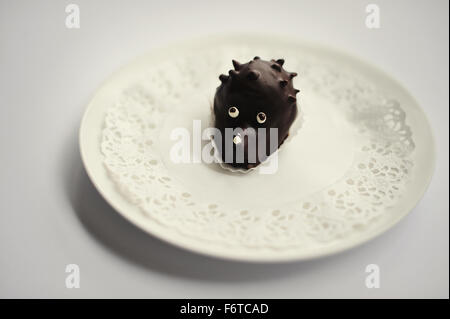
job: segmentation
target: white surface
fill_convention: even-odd
[[[63,2],[0,1],[0,99],[3,113],[0,119],[2,155],[0,194],[0,297],[340,297],[448,297],[448,41],[448,3],[444,1],[377,1],[381,9],[381,30],[371,30],[364,27],[366,1],[299,1],[272,3],[214,2],[137,2],[77,1],[81,10],[81,30],[67,30],[64,24],[65,15]],[[436,174],[425,197],[408,217],[385,235],[361,247],[343,254],[314,261],[279,265],[258,265],[227,262],[207,258],[185,252],[147,236],[125,221],[109,207],[94,190],[82,169],[77,147],[77,131],[82,112],[94,91],[111,72],[128,61],[156,46],[211,32],[236,31],[242,28],[251,31],[283,32],[340,47],[377,65],[395,77],[414,95],[427,114],[434,128],[438,151]],[[65,265],[74,262],[81,267],[81,289],[65,289]],[[377,263],[381,269],[381,289],[367,289],[364,284],[366,264]]]

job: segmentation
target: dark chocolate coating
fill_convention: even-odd
[[[225,128],[240,129],[252,128],[257,132],[259,128],[264,128],[266,133],[266,157],[278,148],[288,136],[290,128],[297,115],[297,103],[296,94],[300,91],[293,87],[293,78],[298,74],[288,72],[283,69],[284,59],[266,61],[256,57],[251,61],[243,65],[233,59],[234,70],[230,70],[228,75],[220,74],[221,85],[217,88],[214,100],[215,127],[222,132],[222,147],[224,151],[225,139]],[[233,145],[235,154],[236,147],[244,147],[245,158],[243,163],[236,163],[236,156],[233,157],[233,162],[228,164],[234,167],[246,169],[256,166],[266,158],[257,158],[255,162],[249,162],[247,144],[247,139],[240,145]],[[278,139],[276,148],[270,149],[269,144],[270,132],[269,128],[278,128]],[[234,118],[229,115],[229,107],[236,107],[240,114]],[[266,119],[264,123],[259,123],[256,115],[261,112],[265,113]],[[225,154],[222,150],[221,157],[225,163]]]

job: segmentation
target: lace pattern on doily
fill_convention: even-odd
[[[107,110],[101,145],[105,168],[118,189],[128,200],[141,208],[143,214],[154,221],[177,231],[188,237],[231,246],[235,245],[251,248],[287,249],[291,247],[324,245],[334,240],[348,236],[355,232],[364,231],[377,224],[397,201],[409,179],[412,166],[410,155],[415,146],[401,106],[397,100],[380,92],[364,77],[333,63],[305,54],[296,59],[296,52],[288,52],[290,68],[301,71],[301,85],[331,101],[359,125],[359,134],[365,137],[366,144],[360,146],[351,169],[336,183],[293,204],[261,210],[244,209],[240,210],[230,210],[213,203],[200,202],[171,176],[154,147],[155,140],[160,126],[171,106],[182,101],[182,97],[194,90],[212,90],[216,84],[202,82],[206,74],[215,79],[220,72],[228,68],[230,52],[240,52],[240,56],[251,57],[253,51],[246,48],[231,48],[229,52],[223,49],[212,49],[202,52],[202,63],[196,63],[198,55],[180,57],[173,61],[161,62],[148,69],[140,81],[124,90],[119,100]]]

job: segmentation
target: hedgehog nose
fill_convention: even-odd
[[[233,139],[233,143],[237,145],[242,143],[242,138],[240,133],[239,133],[235,135]]]
[[[249,138],[252,138],[250,139],[256,138],[256,134],[257,136],[255,129],[252,127],[243,127],[242,129],[242,133],[237,133],[233,138],[233,143],[236,145],[240,145],[247,146]]]

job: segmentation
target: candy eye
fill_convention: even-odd
[[[239,113],[239,111],[236,107],[232,106],[234,107],[230,107],[228,110],[228,113],[230,117],[234,118],[238,117]]]
[[[256,117],[257,118],[257,122],[261,124],[265,122],[266,122],[266,114],[262,112],[259,112]]]

